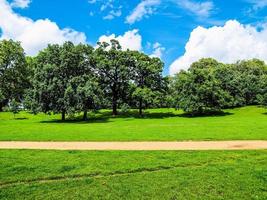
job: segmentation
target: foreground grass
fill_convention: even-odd
[[[253,106],[248,107],[225,110],[224,114],[215,116],[205,117],[197,117],[191,118],[183,115],[181,111],[176,111],[173,109],[157,109],[147,110],[145,118],[138,118],[135,114],[128,116],[119,116],[115,118],[110,115],[111,112],[103,111],[98,114],[91,115],[91,120],[84,122],[78,120],[72,121],[60,122],[60,115],[48,115],[40,114],[35,116],[24,112],[17,115],[15,120],[12,113],[0,113],[0,140],[13,140],[36,141],[164,141],[187,140],[241,140],[245,139],[250,140],[263,139],[267,139],[267,117],[265,109]]]
[[[267,151],[190,151],[179,152],[175,151],[142,151],[138,152],[124,151],[107,151],[103,152],[95,151],[43,151],[21,150],[0,150],[0,199],[243,199],[267,199]]]

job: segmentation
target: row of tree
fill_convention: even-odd
[[[162,61],[157,58],[152,58],[145,54],[137,51],[122,51],[120,44],[115,40],[111,40],[109,44],[104,42],[98,44],[98,48],[94,48],[89,45],[82,44],[76,45],[70,42],[66,42],[62,45],[50,45],[39,53],[36,57],[25,57],[20,44],[11,40],[5,40],[0,43],[1,67],[3,71],[0,78],[2,85],[0,89],[2,95],[1,100],[1,107],[7,104],[13,100],[23,102],[25,107],[36,113],[40,111],[47,113],[51,112],[56,113],[61,113],[64,121],[66,114],[84,113],[84,119],[87,120],[87,111],[102,108],[112,108],[113,116],[118,114],[118,107],[133,107],[139,109],[139,114],[143,116],[143,109],[150,105],[158,103],[158,99],[164,91],[164,84],[167,88],[167,83],[162,75],[163,65]]]
[[[256,59],[245,61],[240,61],[234,64],[226,64],[220,63],[213,59],[210,58],[206,59],[202,59],[197,62],[193,63],[188,71],[182,71],[173,78],[171,87],[173,96],[173,101],[175,106],[193,114],[202,114],[206,112],[210,112],[219,111],[223,108],[228,108],[239,107],[247,105],[267,105],[267,67],[263,61]]]
[[[138,108],[142,117],[144,108],[151,107],[173,107],[181,109],[192,114],[202,114],[208,112],[219,111],[223,108],[235,107],[258,104],[267,105],[267,96],[266,92],[267,80],[267,68],[264,62],[256,59],[229,64],[220,63],[213,59],[202,59],[192,64],[188,71],[182,71],[172,77],[163,77],[162,72],[164,64],[159,58],[153,58],[141,52],[128,50],[124,52],[117,40],[112,40],[108,43],[99,43],[97,48],[84,44],[75,45],[70,42],[66,42],[62,45],[50,45],[34,57],[26,57],[19,42],[15,42],[11,40],[1,40],[0,45],[0,112],[6,106],[11,107],[16,113],[20,105],[34,113],[40,112],[51,113],[61,113],[63,121],[66,115],[70,115],[83,112],[83,119],[87,120],[87,111],[105,108],[111,108],[114,116],[118,114],[118,109]]]

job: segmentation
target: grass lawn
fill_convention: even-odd
[[[263,139],[267,139],[267,120],[266,109],[254,106],[225,110],[225,114],[221,115],[206,117],[197,117],[191,118],[183,115],[181,111],[176,111],[173,109],[158,109],[146,110],[146,118],[138,118],[135,114],[132,116],[124,116],[112,117],[108,111],[103,111],[97,114],[90,116],[91,120],[87,122],[83,122],[78,120],[61,122],[59,115],[50,115],[40,114],[35,116],[24,112],[17,115],[15,119],[12,113],[0,113],[0,140],[44,141],[164,141],[187,140],[241,140],[245,139],[250,140]]]
[[[142,151],[138,152],[128,151],[69,151],[13,150],[0,150],[0,199],[120,199],[243,199],[267,199],[267,151],[178,151]]]

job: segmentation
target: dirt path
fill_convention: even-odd
[[[267,149],[267,140],[263,141],[257,140],[259,141],[197,141],[175,142],[34,142],[12,141],[8,142],[6,141],[0,142],[0,149],[40,149],[63,150],[248,150],[263,149]]]

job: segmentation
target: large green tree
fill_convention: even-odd
[[[131,65],[132,69],[132,79],[134,83],[134,87],[133,98],[137,100],[138,103],[139,115],[143,116],[143,110],[149,103],[153,103],[154,99],[158,99],[157,96],[160,95],[161,90],[163,89],[162,85],[163,79],[162,75],[163,67],[163,62],[158,58],[152,58],[145,54],[140,52],[134,51],[136,52],[132,52],[129,56],[133,64]]]
[[[241,61],[234,64],[235,70],[234,68],[233,73],[236,73],[238,77],[239,76],[240,76],[240,80],[239,84],[242,91],[241,92],[245,101],[245,105],[249,105],[258,104],[257,95],[260,94],[261,90],[261,76],[263,76],[267,74],[267,68],[264,62],[260,60],[256,59],[251,59],[253,60]]]
[[[89,75],[85,75],[81,76],[78,76],[73,78],[69,81],[68,86],[65,92],[65,98],[67,99],[67,103],[68,113],[84,112],[83,113],[83,120],[87,120],[88,118],[87,114],[89,109],[90,110],[94,110],[98,108],[101,103],[102,91],[97,80],[93,77]]]
[[[25,89],[29,87],[29,75],[30,73],[26,61],[24,51],[19,42],[15,42],[12,40],[2,40],[0,43],[0,111],[2,111],[3,106],[7,105],[7,104],[11,99],[15,99],[17,101],[22,101]]]
[[[98,44],[99,47],[95,50],[95,64],[97,73],[100,77],[101,81],[101,85],[105,93],[105,97],[111,101],[113,115],[117,115],[118,113],[117,111],[119,102],[122,102],[124,97],[127,95],[128,90],[131,76],[130,75],[130,69],[129,67],[130,63],[130,59],[128,55],[127,51],[123,51],[118,41],[114,40],[111,40],[110,43],[103,42]]]
[[[263,85],[262,82],[262,76],[266,75],[267,69],[266,71],[266,66],[264,62],[257,59],[251,59],[253,60],[241,61],[234,64],[220,64],[216,69],[215,75],[221,84],[222,89],[226,90],[230,94],[231,98],[229,102],[230,107],[242,106],[254,104],[259,104],[260,102],[258,98],[261,93]]]
[[[205,65],[205,60],[200,60],[200,62],[197,62],[192,65],[188,72],[182,71],[174,77],[174,84],[173,82],[174,90],[174,96],[177,107],[182,109],[186,112],[193,114],[191,115],[199,114],[203,114],[209,112],[219,111],[226,105],[229,98],[229,94],[224,90],[220,86],[220,82],[216,78],[214,73],[216,68],[217,64],[215,66],[211,65]],[[208,63],[210,63],[211,59],[207,59]]]
[[[84,56],[81,52],[81,46],[76,46],[70,42],[65,42],[62,46],[58,45],[49,45],[45,50],[41,51],[37,57],[37,66],[35,72],[35,83],[34,83],[36,92],[35,99],[39,102],[40,108],[43,112],[48,112],[61,113],[62,117],[62,120],[65,120],[65,116],[70,108],[69,100],[66,96],[66,91],[69,86],[70,81],[75,77],[82,76],[85,72],[84,66],[80,63],[84,61]]]

